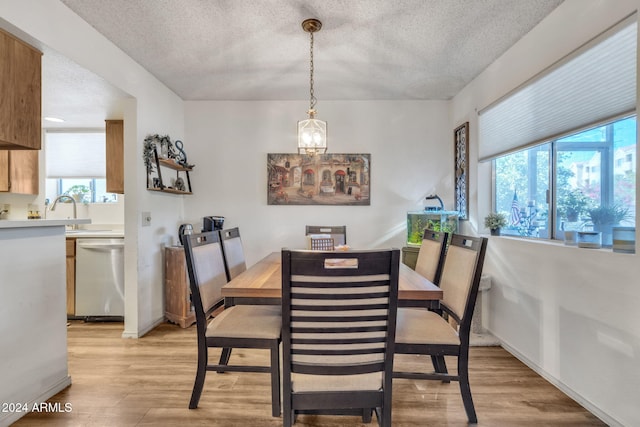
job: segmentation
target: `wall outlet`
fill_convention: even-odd
[[[143,227],[150,226],[151,224],[151,216],[150,212],[142,212],[141,217],[142,221],[142,225]]]

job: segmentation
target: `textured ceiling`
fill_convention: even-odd
[[[323,22],[322,30],[315,35],[315,94],[319,100],[450,99],[483,70],[560,4],[562,0],[155,0],[61,0],[70,8],[185,100],[301,100],[309,98],[309,35],[303,31],[300,24],[305,18],[316,17]]]

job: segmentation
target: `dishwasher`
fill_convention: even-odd
[[[79,238],[76,242],[76,280],[75,303],[75,316],[84,318],[88,321],[121,321],[124,317],[124,239],[120,238]]]

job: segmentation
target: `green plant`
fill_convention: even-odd
[[[86,203],[90,201],[85,199],[85,197],[90,194],[91,191],[89,187],[85,185],[73,185],[66,190],[63,194],[73,197],[76,202],[82,202]]]
[[[484,222],[484,226],[492,230],[498,229],[503,227],[507,225],[507,219],[506,214],[499,212],[492,212],[485,217]]]
[[[565,218],[570,222],[577,221],[580,216],[583,215],[589,206],[591,201],[580,189],[573,189],[561,195],[558,202],[558,213],[560,217]]]
[[[629,217],[629,212],[627,208],[617,205],[608,206],[604,205],[598,206],[600,207],[593,208],[588,211],[591,221],[594,225],[613,224],[617,224],[623,220]]]

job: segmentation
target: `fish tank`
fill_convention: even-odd
[[[445,231],[449,233],[453,233],[458,231],[459,219],[459,211],[432,210],[431,209],[419,211],[407,211],[407,245],[412,246],[420,246],[422,243],[424,229],[427,228],[437,231]]]

